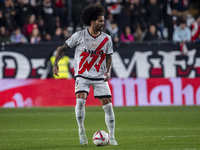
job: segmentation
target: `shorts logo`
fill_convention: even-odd
[[[75,85],[75,89],[78,89],[79,87],[78,83],[79,85],[79,80],[76,80]]]

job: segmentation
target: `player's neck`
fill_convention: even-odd
[[[94,30],[91,26],[88,30],[90,34],[94,37],[96,37],[102,32]]]

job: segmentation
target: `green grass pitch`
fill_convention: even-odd
[[[100,129],[107,131],[104,121],[104,110],[100,107],[86,107],[86,111],[85,126],[87,135],[89,142],[88,146],[83,146],[79,143],[77,126],[73,107],[40,108],[17,108],[11,109],[0,108],[0,149],[3,150],[83,150],[98,150],[102,149],[115,150],[164,150],[168,149],[173,150],[200,150],[200,106],[183,106],[179,107],[114,107],[116,122],[116,131],[115,136],[119,146],[111,146],[97,147],[93,144],[92,139],[93,134]]]

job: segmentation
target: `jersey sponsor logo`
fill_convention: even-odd
[[[103,50],[94,51],[92,50],[85,49],[84,51],[87,53],[97,55],[103,55],[104,54]]]
[[[78,74],[83,74],[86,70],[89,71],[94,64],[96,65],[93,67],[95,67],[97,72],[99,72],[100,68],[101,65],[105,58],[105,53],[102,52],[104,51],[100,49],[105,45],[108,40],[108,37],[106,37],[99,45],[95,50],[96,51],[86,50],[83,52],[82,52],[80,56],[82,57],[82,58],[79,64],[79,69]],[[90,62],[87,61],[87,60],[89,57],[92,58]],[[100,57],[100,58],[99,62],[95,63],[96,62],[99,57]]]

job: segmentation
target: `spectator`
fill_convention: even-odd
[[[173,37],[173,41],[176,42],[187,42],[191,41],[191,33],[190,29],[186,26],[186,22],[184,20],[180,20],[180,23],[178,27],[174,30]]]
[[[48,42],[52,41],[52,36],[48,33],[47,33],[44,38],[44,41]]]
[[[28,19],[28,21],[25,25],[24,23],[23,30],[23,34],[28,38],[30,38],[30,34],[31,35],[33,30],[36,28],[38,28],[38,25],[36,23],[36,18],[35,14],[30,14],[28,17],[27,21]]]
[[[73,33],[74,30],[72,26],[68,26],[67,29],[70,36],[72,36],[74,32]]]
[[[51,0],[43,0],[42,7],[41,6],[41,11],[42,19],[44,20],[45,32],[51,35],[52,36],[54,35],[56,24],[55,18],[56,18],[55,8],[53,2],[52,4]]]
[[[36,44],[40,42],[41,40],[41,36],[40,32],[38,28],[34,28],[32,31],[30,38],[30,43],[32,44]]]
[[[195,15],[195,21],[192,23],[191,28],[191,40],[195,42],[196,42],[200,41],[200,14],[196,14],[198,15]]]
[[[16,10],[14,4],[12,0],[4,0],[4,5],[2,9],[3,17],[3,19],[4,17],[6,21],[5,24],[7,26],[5,26],[7,30],[11,33],[13,30],[16,24],[15,20],[16,14]]]
[[[59,20],[58,18],[59,22],[59,26],[62,26],[67,24],[67,20],[66,9],[65,0],[55,0],[55,7],[56,15],[57,13]]]
[[[122,0],[106,0],[106,3],[108,7],[107,8],[108,13],[111,13],[113,16],[114,20],[116,20],[119,25],[120,20],[119,16],[121,12],[121,5],[120,4]]]
[[[195,19],[191,14],[188,14],[187,17],[186,21],[186,25],[189,27],[191,27],[192,23],[196,20]]]
[[[71,26],[72,24],[72,0],[65,0],[65,4],[67,9],[67,26]]]
[[[4,16],[3,17],[3,13],[1,9],[0,11],[0,26],[6,26],[6,20]]]
[[[137,41],[142,41],[143,35],[144,30],[146,30],[146,24],[145,20],[146,10],[145,10],[143,5],[141,4],[139,0],[135,0],[133,4],[132,2],[130,6],[131,14],[131,27],[133,32],[134,32],[136,42]]]
[[[117,24],[115,21],[111,21],[110,26],[109,25],[106,31],[106,33],[110,35],[113,41],[113,44],[116,45],[119,41],[119,32]]]
[[[168,40],[172,40],[174,31],[180,18],[186,19],[188,15],[188,11],[190,4],[190,2],[194,4],[194,0],[193,1],[189,0],[85,0],[87,1],[79,0],[23,0],[1,0],[0,17],[0,26],[4,26],[9,36],[17,25],[22,29],[23,27],[23,33],[30,41],[30,36],[31,32],[34,28],[34,24],[36,24],[40,31],[42,39],[50,41],[46,39],[56,40],[60,39],[55,35],[56,31],[56,27],[64,25],[69,27],[73,27],[72,33],[73,32],[82,28],[80,24],[79,16],[83,6],[93,3],[101,4],[105,6],[109,12],[106,21],[105,26],[105,31],[113,20],[117,21],[118,30],[119,34],[123,31],[123,28],[129,25],[134,34],[134,41],[140,41],[143,39],[147,24],[156,24],[157,28],[157,32],[161,31],[161,37],[163,37],[162,26],[162,17],[164,16],[165,34],[164,38],[165,36]],[[194,41],[199,40],[198,34],[199,30],[197,28],[197,22],[190,19],[190,21],[187,20],[187,22],[186,26],[191,27],[191,40]],[[26,17],[30,15],[35,15],[35,19],[34,23],[27,27],[29,23],[24,24]],[[66,38],[70,37],[69,36],[70,30],[66,29],[63,33],[66,31]],[[24,32],[26,29],[26,27],[28,31]],[[119,40],[122,38],[118,36]],[[147,17],[145,22],[145,16]],[[146,4],[144,8],[144,3]]]
[[[70,35],[67,27],[64,27],[62,31],[63,38],[67,40],[71,35]]]
[[[190,0],[171,0],[171,4],[172,8],[177,14],[177,16],[183,18],[185,21],[187,18],[189,8]]]
[[[155,24],[157,29],[159,29],[161,24],[161,10],[158,4],[157,0],[150,0],[149,6],[148,4],[146,8],[147,19],[147,23],[148,25],[153,24]]]
[[[17,25],[21,27],[23,27],[23,26],[26,22],[26,20],[28,17],[32,12],[31,8],[29,4],[29,3],[26,2],[26,0],[17,0],[16,6],[16,10],[17,14],[16,15]]]
[[[73,32],[75,32],[80,25],[80,18],[81,12],[83,8],[83,4],[84,4],[82,0],[72,0],[72,20],[74,24],[73,27]]]
[[[52,40],[55,41],[62,41],[63,39],[63,37],[62,32],[63,32],[61,27],[57,27],[55,31],[55,34]]]
[[[172,37],[174,29],[175,28],[177,19],[178,19],[177,14],[173,13],[172,14],[171,3],[170,1],[172,0],[162,0],[163,2],[163,15],[164,27],[163,32],[164,38],[168,40],[172,40]]]
[[[109,26],[110,26],[112,21],[114,21],[113,16],[112,14],[108,13],[105,20],[105,25],[104,30],[106,31]]]
[[[126,26],[130,26],[131,22],[130,19],[131,21],[130,17],[131,19],[130,14],[131,16],[130,11],[130,4],[126,4],[122,7],[121,11],[120,16],[119,14],[120,20],[118,23],[119,30],[120,34],[124,29]]]
[[[131,31],[130,26],[126,26],[124,30],[125,31],[121,33],[121,41],[127,43],[133,42],[134,41],[134,37],[132,33],[131,35]]]
[[[144,41],[155,41],[159,39],[157,33],[156,26],[152,24],[151,24],[148,29],[148,31],[144,38]]]
[[[9,44],[10,42],[10,38],[8,32],[6,30],[5,26],[1,26],[0,29],[0,43],[2,43],[2,42],[6,44]]]
[[[37,16],[35,17],[38,18],[40,12],[39,8],[41,4],[42,1],[40,0],[29,0],[30,5],[32,12],[33,13]]]
[[[45,25],[45,23],[41,16],[39,16],[39,18],[37,20],[38,27],[40,31],[42,39],[44,39],[46,34]]]
[[[163,13],[162,11],[163,15],[162,19],[165,20],[168,15],[172,16],[171,15],[171,4],[170,6],[171,1],[170,3],[171,0],[163,0],[161,1],[162,5],[162,7]]]
[[[10,37],[11,43],[28,43],[28,41],[26,37],[21,33],[21,31],[20,27],[16,27],[11,36]]]

